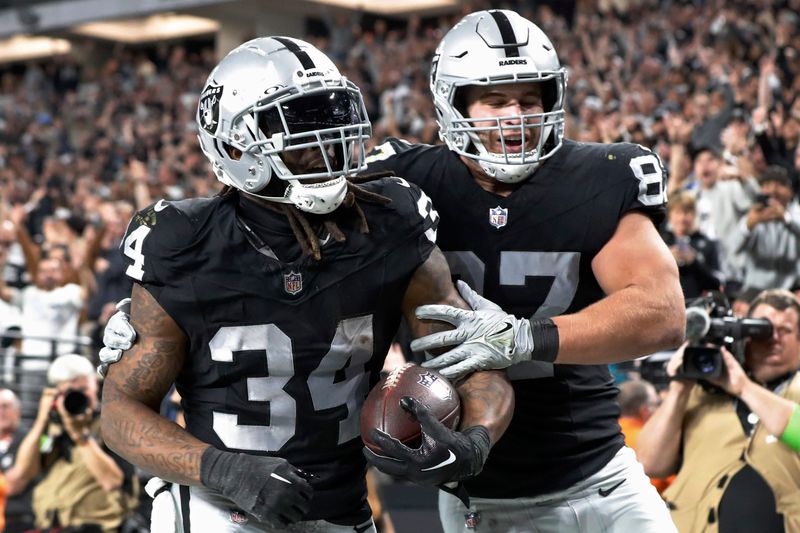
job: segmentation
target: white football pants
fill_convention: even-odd
[[[338,525],[323,520],[298,522],[283,528],[272,528],[239,511],[234,510],[226,503],[203,487],[184,487],[174,484],[165,484],[162,480],[155,478],[147,484],[146,491],[154,498],[151,519],[151,533],[376,533],[375,526],[371,519],[357,526]],[[188,510],[184,508],[188,496]]]
[[[532,498],[498,499],[471,498],[469,510],[457,498],[445,492],[439,491],[439,510],[444,533],[565,533],[569,532],[592,533],[677,533],[666,505],[650,482],[632,450],[624,446],[599,472],[563,491]]]

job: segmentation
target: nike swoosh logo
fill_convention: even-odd
[[[609,488],[604,490],[604,489],[599,487],[598,492],[601,497],[606,497],[608,496],[624,483],[625,480],[623,479],[616,484]]]
[[[154,206],[154,208],[153,208],[155,212],[159,212],[166,208],[170,204],[168,204],[162,199],[160,199]]]
[[[281,481],[291,485],[293,483],[292,482],[281,476],[274,473],[271,473],[270,476]]]
[[[419,469],[422,471],[429,471],[441,468],[455,462],[456,457],[452,450],[448,450],[450,456],[442,462],[434,466],[427,468]]]
[[[512,329],[512,325],[510,323],[506,322],[503,329],[500,330],[492,333],[491,336],[496,336],[501,334],[511,329]]]

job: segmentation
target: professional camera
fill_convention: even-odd
[[[65,409],[70,415],[75,416],[84,414],[89,406],[90,402],[89,397],[79,389],[67,389],[64,395],[63,404]]]
[[[747,318],[734,318],[730,305],[724,295],[715,291],[708,296],[699,298],[688,303],[686,311],[686,337],[689,343],[684,353],[683,364],[678,373],[679,377],[698,380],[718,379],[722,375],[724,367],[720,347],[725,346],[742,364],[744,360],[745,340],[750,339],[763,340],[771,337],[773,330],[771,322],[767,319]]]
[[[85,413],[90,404],[89,397],[82,391],[78,389],[67,389],[63,395],[63,403],[65,411],[72,416],[77,416]],[[60,423],[60,417],[54,405],[50,415],[51,422]]]

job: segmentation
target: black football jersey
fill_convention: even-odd
[[[369,234],[359,232],[359,220],[351,209],[336,220],[347,238],[341,243],[329,236],[321,236],[322,261],[301,255],[294,261],[280,261],[259,239],[237,213],[241,208],[238,195],[170,202],[162,200],[134,215],[122,244],[129,276],[148,290],[190,339],[186,363],[176,382],[186,414],[187,430],[199,439],[223,450],[278,456],[314,475],[312,508],[306,519],[325,519],[355,524],[367,518],[365,469],[358,423],[360,407],[377,376],[400,319],[401,301],[413,272],[432,253],[436,219],[418,188],[398,178],[386,178],[363,186],[392,200],[388,207],[360,202],[369,225]],[[285,215],[265,209],[275,234],[293,235]]]
[[[633,144],[594,144],[569,141],[512,194],[504,198],[481,189],[457,155],[443,146],[412,145],[392,138],[369,154],[369,171],[391,170],[420,186],[431,198],[440,218],[437,244],[448,258],[452,273],[507,311],[519,317],[547,317],[576,312],[605,297],[591,269],[591,261],[612,236],[621,217],[631,211],[642,211],[658,223],[664,216],[666,174],[657,155]],[[528,362],[508,368],[516,396],[515,412],[509,429],[494,447],[480,476],[465,483],[472,496],[498,498],[540,495],[564,489],[600,470],[624,443],[618,424],[617,390],[606,366],[562,365]]]

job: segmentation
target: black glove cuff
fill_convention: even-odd
[[[484,426],[478,425],[463,429],[462,434],[468,438],[472,445],[474,454],[470,466],[470,471],[460,479],[464,479],[478,475],[482,469],[490,451],[491,441],[488,429]]]
[[[557,325],[548,317],[543,319],[534,319],[530,320],[530,326],[534,349],[531,355],[532,360],[553,363],[557,357],[560,345],[559,333]]]
[[[200,464],[200,478],[201,482],[205,487],[222,492],[224,487],[224,481],[229,468],[227,464],[229,459],[235,457],[235,454],[222,451],[212,446],[208,446],[204,451],[201,457]]]

